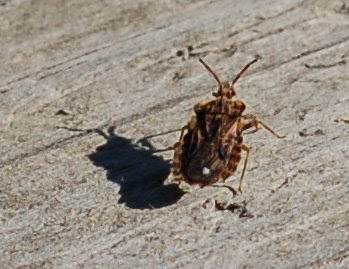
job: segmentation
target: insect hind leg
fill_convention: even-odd
[[[242,150],[246,151],[246,154],[245,158],[244,165],[240,179],[238,190],[241,194],[243,192],[242,189],[242,184],[243,180],[247,165],[249,157],[250,149],[251,148],[244,144],[242,144]]]

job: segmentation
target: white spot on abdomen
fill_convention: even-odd
[[[206,167],[205,166],[202,170],[202,174],[205,175],[209,175],[210,173],[210,169],[209,169]]]

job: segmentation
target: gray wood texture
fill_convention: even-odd
[[[4,268],[349,268],[349,1],[308,0],[223,1],[155,0],[74,0],[1,0],[0,8],[0,264]],[[199,56],[204,58],[223,80],[229,80],[257,54],[263,58],[250,68],[236,86],[238,97],[247,104],[246,113],[253,113],[279,133],[287,135],[286,139],[278,140],[264,130],[245,136],[245,142],[253,148],[245,177],[244,193],[235,197],[224,187],[193,188],[183,195],[188,186],[177,186],[169,170],[172,152],[155,152],[173,145],[179,139],[178,131],[188,120],[196,103],[209,97],[216,88],[216,83],[198,61]],[[241,210],[216,210],[213,205],[214,199],[231,203],[245,203],[251,217],[241,217]],[[226,184],[237,188],[242,164],[236,173]]]

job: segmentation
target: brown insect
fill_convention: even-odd
[[[253,115],[249,114],[244,115],[242,114],[245,109],[245,104],[240,100],[236,98],[236,94],[234,86],[241,76],[253,63],[257,62],[257,58],[245,66],[235,78],[229,83],[222,83],[213,70],[201,59],[199,60],[213,76],[218,84],[218,92],[212,93],[215,99],[202,101],[194,106],[195,116],[182,128],[179,140],[174,146],[174,156],[172,166],[172,171],[175,178],[179,182],[184,181],[191,185],[196,184],[202,187],[213,184],[217,182],[223,182],[236,171],[241,158],[241,151],[245,151],[246,155],[238,189],[242,193],[242,184],[249,156],[250,147],[243,143],[243,133],[248,129],[253,128],[252,133],[258,131],[262,126],[272,134],[278,138],[285,138],[276,133]]]

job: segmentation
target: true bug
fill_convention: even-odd
[[[212,75],[218,84],[218,91],[211,94],[215,97],[215,99],[202,101],[194,106],[195,115],[191,119],[181,130],[179,141],[174,146],[174,156],[172,164],[172,170],[175,180],[180,182],[183,180],[190,184],[196,184],[202,187],[213,184],[217,182],[223,182],[236,171],[239,162],[241,158],[241,150],[245,151],[246,155],[238,189],[242,193],[242,184],[247,164],[249,157],[250,147],[243,143],[243,132],[248,129],[255,128],[252,132],[258,131],[261,126],[278,138],[285,138],[276,133],[252,114],[242,114],[246,106],[241,100],[237,99],[234,85],[249,67],[259,59],[256,58],[248,63],[230,83],[222,83],[214,71],[201,59],[198,59]]]

